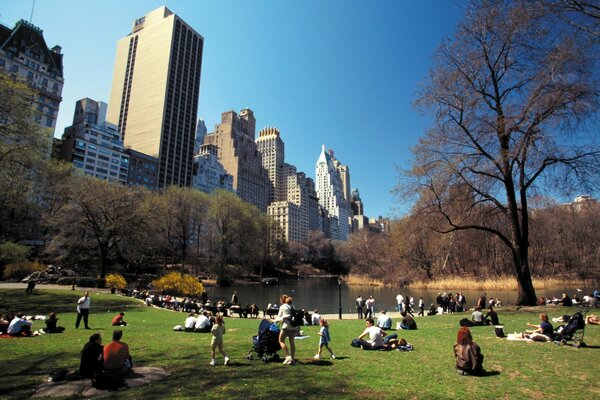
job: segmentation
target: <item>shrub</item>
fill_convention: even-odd
[[[5,242],[0,244],[0,265],[11,264],[18,264],[26,262],[28,256],[30,252],[30,248],[27,246],[15,243],[9,242]]]
[[[83,276],[81,277],[77,277],[76,280],[76,285],[82,287],[97,287],[98,283],[98,278],[94,277],[90,277]]]
[[[75,277],[61,277],[57,279],[56,284],[61,285],[73,285],[75,281]]]
[[[105,279],[105,283],[106,287],[118,289],[123,289],[127,287],[127,282],[123,276],[115,273],[116,274],[111,274],[107,275]]]
[[[4,270],[3,275],[5,279],[14,279],[21,280],[36,271],[42,271],[47,268],[39,262],[18,262],[20,263],[11,264],[7,265]]]
[[[164,291],[175,295],[192,296],[198,296],[204,291],[203,285],[195,278],[189,275],[176,272],[171,272],[158,279],[154,280],[152,284],[155,290],[159,292]]]

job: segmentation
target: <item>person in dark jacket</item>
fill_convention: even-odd
[[[48,318],[44,321],[47,327],[43,330],[47,333],[62,333],[65,329],[65,328],[61,326],[57,326],[58,317],[57,319],[56,314],[56,313],[53,312],[49,314],[49,318]]]
[[[102,360],[104,347],[101,343],[102,339],[100,334],[97,333],[90,336],[89,340],[85,345],[81,353],[80,374],[81,378],[92,378],[96,373],[101,372],[103,364]]]

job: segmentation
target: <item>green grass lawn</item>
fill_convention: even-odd
[[[114,396],[125,399],[189,399],[207,396],[211,399],[318,398],[354,399],[362,398],[397,399],[591,399],[600,397],[600,326],[587,326],[585,333],[586,349],[543,343],[514,342],[496,338],[491,327],[472,328],[474,338],[480,345],[485,356],[484,366],[490,375],[484,377],[460,376],[455,372],[452,349],[462,314],[418,318],[419,330],[397,332],[416,347],[413,352],[398,352],[364,351],[350,346],[351,339],[357,337],[364,328],[364,320],[331,320],[332,347],[338,359],[313,360],[318,346],[318,327],[310,326],[302,328],[309,338],[297,341],[297,365],[293,366],[245,360],[260,320],[237,318],[226,318],[225,348],[231,358],[231,366],[223,366],[221,357],[217,366],[210,367],[210,334],[174,332],[173,325],[183,324],[186,314],[151,308],[133,299],[109,294],[92,292],[91,330],[75,329],[75,303],[82,293],[65,290],[37,290],[28,297],[20,290],[0,290],[0,313],[23,311],[28,315],[46,314],[52,310],[58,314],[59,324],[66,327],[66,333],[19,339],[0,339],[0,398],[19,399],[30,397],[52,368],[78,369],[79,352],[92,333],[101,333],[105,344],[109,342],[112,331],[111,319],[119,311],[123,311],[130,325],[124,328],[123,340],[129,344],[135,365],[163,367],[171,374],[168,378],[143,387],[117,392]],[[506,333],[524,330],[526,322],[537,323],[540,308],[498,311]],[[575,312],[575,308],[545,308],[551,318]],[[43,322],[35,321],[34,329],[44,328]]]

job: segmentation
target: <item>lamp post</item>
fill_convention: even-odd
[[[337,279],[338,284],[339,302],[339,318],[341,321],[342,317],[342,295],[341,288],[343,280],[340,275],[339,277],[338,275],[338,281]]]
[[[75,274],[74,276],[71,290],[74,291],[75,289],[77,274],[78,269],[78,265],[76,263],[74,266],[74,270]]]

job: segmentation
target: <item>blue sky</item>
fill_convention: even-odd
[[[43,29],[48,46],[61,45],[63,53],[65,85],[58,119],[57,136],[71,123],[75,102],[85,97],[108,102],[117,40],[130,33],[133,21],[163,4],[182,18],[205,38],[199,107],[199,117],[204,118],[210,133],[219,121],[221,113],[228,110],[253,109],[257,120],[257,131],[266,126],[278,127],[286,146],[286,160],[314,179],[316,162],[323,144],[333,149],[337,158],[350,167],[352,188],[359,188],[367,216],[393,216],[406,211],[409,205],[397,203],[390,192],[397,183],[397,166],[408,168],[411,157],[410,149],[426,129],[429,119],[413,109],[411,105],[430,66],[434,51],[444,38],[451,36],[463,15],[466,2],[456,0],[442,1],[383,0],[379,1],[278,1],[274,0],[240,1],[202,1],[106,0],[100,1],[36,0],[31,23]],[[0,0],[0,23],[12,28],[19,19],[30,19],[33,0]]]

